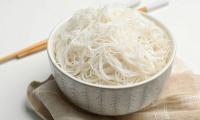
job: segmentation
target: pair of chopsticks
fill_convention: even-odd
[[[43,40],[39,42],[32,45],[28,47],[18,51],[14,53],[8,55],[2,58],[0,58],[0,63],[6,62],[12,59],[19,59],[32,54],[46,49],[47,45],[47,40]]]
[[[0,58],[0,63],[6,62],[13,59],[19,59],[27,56],[41,51],[46,49],[47,47],[47,39],[43,40],[28,47],[23,49],[11,54],[4,57]],[[143,12],[145,13],[159,8],[164,6],[168,4],[168,0],[158,0],[158,1],[151,3],[148,4],[143,7],[140,7],[138,10],[138,11]],[[135,0],[132,4],[131,6],[138,5],[140,1],[139,0]]]

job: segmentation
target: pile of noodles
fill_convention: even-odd
[[[105,85],[122,85],[133,84],[144,80],[154,75],[164,67],[168,61],[169,56],[170,52],[170,41],[167,33],[152,21],[144,16],[140,13],[136,11],[129,8],[123,7],[106,6],[99,8],[89,8],[81,10],[77,12],[65,23],[60,31],[57,39],[55,43],[55,58],[60,67],[70,74],[79,79],[91,83]]]

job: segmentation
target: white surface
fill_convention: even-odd
[[[58,0],[60,1],[54,0],[0,0],[0,16],[1,14],[0,23],[0,55],[1,57],[11,52],[15,51],[24,47],[32,43],[34,43],[44,38],[47,38],[50,32],[55,25],[60,21],[69,16],[76,10],[80,8],[86,7],[90,5],[98,5],[101,3],[116,1],[118,0]],[[46,52],[42,52],[26,58],[19,60],[14,60],[10,62],[0,65],[0,78],[1,82],[0,87],[0,120],[13,120],[17,119],[22,120],[29,120],[38,119],[35,115],[26,109],[25,105],[26,93],[26,89],[29,83],[33,80],[44,80],[51,74],[48,61]],[[200,73],[200,53],[199,55],[200,47],[200,35],[199,31],[200,25],[200,14],[197,12],[200,11],[200,1],[180,0],[172,0],[168,7],[149,13],[165,24],[174,36],[174,38],[177,42],[178,46],[177,56],[181,58],[187,63],[189,67],[193,69],[196,73]]]

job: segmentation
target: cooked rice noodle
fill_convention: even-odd
[[[58,35],[58,37],[55,43],[55,58],[60,67],[73,76],[81,80],[91,83],[95,84],[108,85],[120,85],[133,84],[144,80],[154,75],[164,67],[168,61],[169,56],[170,52],[170,41],[168,36],[166,32],[152,21],[140,13],[129,8],[123,7],[106,6],[99,8],[90,8],[81,10],[75,13],[63,26]]]

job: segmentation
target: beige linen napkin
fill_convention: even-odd
[[[68,101],[63,95],[58,88],[55,82],[53,77],[51,76],[44,82],[40,83],[35,81],[30,84],[27,91],[28,101],[31,107],[39,116],[45,120],[117,120],[175,120],[200,120],[200,94],[199,96],[200,88],[200,75],[196,75],[189,71],[185,66],[180,60],[176,60],[172,74],[165,84],[161,95],[158,100],[150,105],[146,108],[142,110],[132,114],[123,116],[113,117],[109,117],[101,116],[89,113],[78,108]]]

